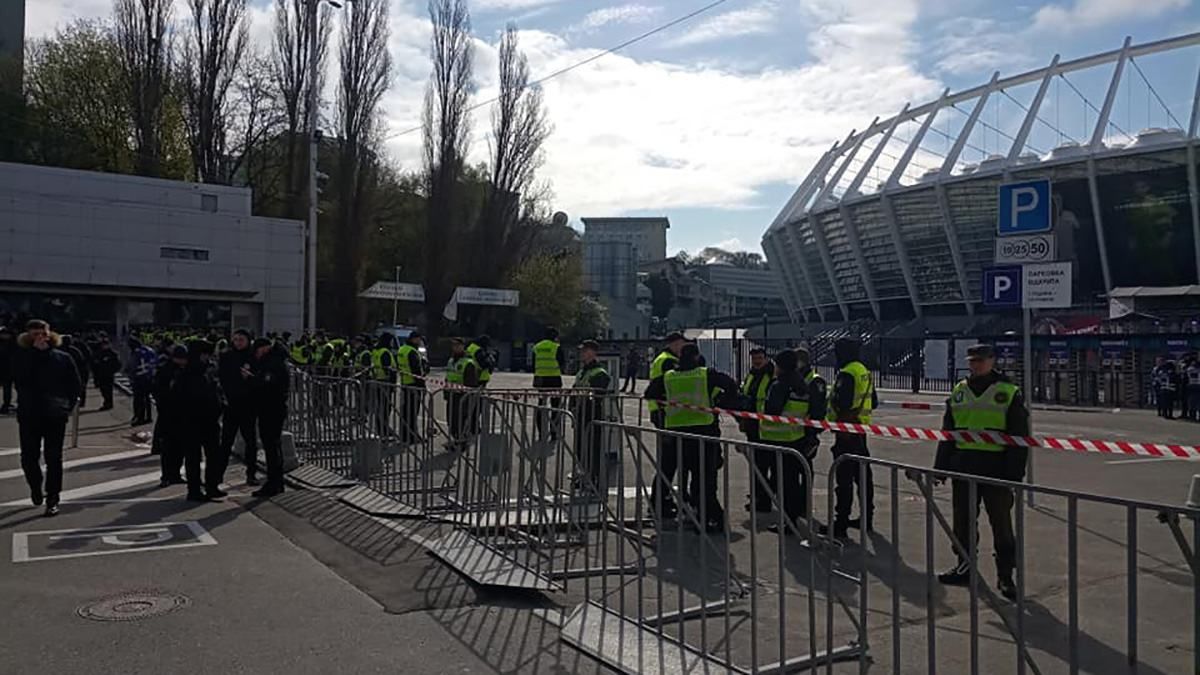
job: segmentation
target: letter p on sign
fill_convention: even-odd
[[[1050,183],[1047,179],[1001,185],[999,188],[999,195],[997,232],[999,236],[1048,232],[1052,229],[1051,214]]]

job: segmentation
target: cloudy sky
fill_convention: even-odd
[[[712,244],[758,251],[760,236],[810,166],[831,144],[880,115],[891,115],[907,101],[921,102],[936,96],[946,87],[963,88],[985,81],[998,68],[1004,75],[1043,65],[1058,51],[1064,59],[1118,47],[1128,33],[1137,43],[1200,30],[1200,4],[1193,0],[1031,0],[1026,4],[965,0],[730,0],[684,23],[543,84],[553,128],[542,177],[552,183],[556,207],[573,216],[669,215],[669,250],[695,250]],[[516,22],[535,76],[554,72],[712,3],[708,0],[472,0],[471,5],[476,44],[477,98],[484,101],[494,95],[495,44],[506,23]],[[429,65],[427,41],[429,27],[424,0],[391,0],[392,46],[398,68],[385,107],[389,152],[402,167],[415,168],[419,162],[420,133],[405,133],[419,124],[418,112]],[[73,18],[107,16],[111,0],[27,0],[27,35],[43,37]],[[1200,59],[1193,49],[1178,66],[1146,70],[1155,87],[1174,107],[1186,109]],[[271,0],[251,0],[256,45],[269,45]],[[481,109],[474,120],[472,151],[480,159],[487,153],[487,109]],[[1127,106],[1130,125],[1143,104],[1131,93]]]

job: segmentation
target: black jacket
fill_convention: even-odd
[[[0,382],[10,381],[12,374],[12,361],[17,352],[17,346],[15,336],[10,335],[5,339],[0,339]]]
[[[22,334],[18,340],[19,347],[12,361],[12,378],[18,393],[18,419],[55,418],[65,418],[69,416],[79,396],[81,384],[72,357],[56,347],[60,344],[57,335],[51,334],[52,348],[45,350],[34,349],[27,334]]]
[[[211,367],[197,359],[192,359],[178,374],[173,383],[173,403],[178,406],[178,420],[183,429],[199,431],[208,429],[219,420],[221,408],[217,378]]]
[[[254,359],[251,366],[253,374],[251,381],[252,400],[258,410],[277,413],[286,411],[289,391],[290,377],[287,367],[286,353],[276,345],[260,359]]]
[[[783,414],[786,403],[793,392],[799,395],[806,395],[809,402],[809,418],[818,420],[825,419],[827,412],[827,386],[825,380],[818,375],[809,383],[804,382],[808,369],[804,371],[782,371],[777,373],[777,379],[770,385],[764,407],[764,413],[772,415]],[[796,443],[802,447],[812,447],[817,441],[817,436],[823,430],[812,427],[806,427],[804,437]]]
[[[955,441],[942,441],[938,443],[934,466],[935,469],[965,473],[1019,482],[1024,479],[1029,448],[1008,445],[1003,452],[993,452],[970,450],[959,450]],[[1026,436],[1031,434],[1029,412],[1022,392],[1018,390],[1007,410],[1005,428],[1001,431],[1016,436]],[[1010,381],[1006,375],[994,370],[989,376],[968,379],[967,383],[973,393],[977,396],[998,381]],[[948,397],[942,425],[943,430],[954,429],[954,424],[950,400]]]
[[[111,382],[116,373],[120,371],[122,365],[118,354],[111,347],[105,348],[99,347],[93,351],[92,362],[92,372],[97,382]]]
[[[222,393],[227,405],[234,407],[238,407],[249,404],[252,388],[251,379],[243,377],[242,372],[243,366],[250,364],[252,368],[253,350],[248,347],[242,350],[230,349],[220,355],[218,365],[218,375]]]

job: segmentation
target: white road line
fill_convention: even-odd
[[[161,470],[157,470],[145,473],[65,491],[60,494],[60,500],[66,502],[76,499],[83,498],[150,484],[157,483],[161,477]],[[0,505],[5,507],[24,506],[30,503],[28,498],[24,498],[2,503]]]
[[[123,452],[82,458],[63,462],[63,470],[101,463],[116,461],[138,457],[147,457],[146,450],[133,450]],[[23,472],[20,468],[16,469],[0,471],[0,480],[9,479],[23,476]]]
[[[76,448],[64,448],[64,453],[68,454],[82,450],[127,450],[136,448],[148,453],[152,446],[147,443],[131,443],[133,444],[117,445],[87,446],[80,446]],[[20,454],[20,448],[2,448],[0,451],[0,457],[11,456],[15,456]]]
[[[0,457],[8,456],[12,456],[19,455],[21,449],[17,448],[7,448],[3,449],[0,449]]]
[[[1189,458],[1173,457],[1146,457],[1142,458],[1124,459],[1110,460],[1105,462],[1105,464],[1123,464],[1138,463],[1155,462],[1178,461],[1196,461],[1199,459],[1193,457]]]

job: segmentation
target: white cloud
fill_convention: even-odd
[[[470,9],[482,12],[523,9],[527,9],[560,2],[560,0],[474,0],[470,5]]]
[[[1033,56],[1038,50],[1034,49],[1029,35],[1019,27],[984,18],[958,17],[942,22],[938,28],[940,35],[935,41],[933,50],[938,60],[937,66],[940,71],[956,75],[964,75],[1000,70],[1005,73],[1032,67],[1038,62]]]
[[[603,8],[590,12],[572,29],[580,31],[592,31],[611,24],[635,24],[644,23],[662,14],[663,7],[638,4],[625,4]]]
[[[26,3],[26,38],[48,37],[78,18],[106,18],[111,14],[112,0],[60,0],[54,1],[36,0]]]
[[[1034,28],[1038,30],[1066,32],[1108,24],[1130,19],[1147,19],[1169,11],[1185,8],[1191,4],[1191,0],[1075,0],[1071,3],[1064,5],[1048,5],[1041,8],[1034,14]]]
[[[726,12],[704,20],[680,36],[669,41],[671,46],[687,46],[744,36],[771,33],[777,25],[776,18],[778,7],[776,0],[761,0],[750,7]]]

